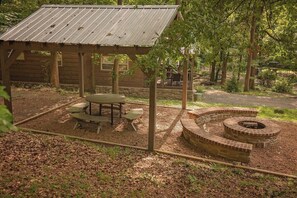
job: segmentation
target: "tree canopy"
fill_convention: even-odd
[[[243,0],[239,1],[227,0],[199,0],[195,1],[183,0],[180,9],[184,20],[177,20],[168,28],[154,48],[149,54],[139,59],[139,65],[146,64],[142,71],[149,72],[153,68],[157,68],[162,76],[162,70],[159,66],[163,63],[170,64],[170,62],[179,61],[185,59],[184,49],[190,49],[194,54],[195,58],[199,58],[204,65],[213,65],[220,69],[225,61],[225,68],[227,63],[233,67],[238,69],[246,62],[245,66],[248,68],[274,61],[280,62],[283,67],[297,70],[297,6],[295,0]],[[17,23],[39,8],[43,4],[109,4],[116,5],[118,0],[42,0],[2,0],[0,7],[0,32]],[[123,0],[123,5],[134,4],[138,5],[147,4],[175,4],[176,0]],[[250,56],[250,66],[249,63],[249,54]]]

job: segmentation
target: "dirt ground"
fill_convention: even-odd
[[[222,197],[235,198],[240,197],[244,198],[259,197],[287,197],[294,198],[297,194],[297,183],[296,179],[280,177],[233,168],[229,168],[216,164],[196,162],[166,155],[150,153],[139,150],[116,147],[110,147],[78,141],[73,141],[65,138],[19,132],[0,134],[0,197],[108,197],[119,197],[123,198],[142,197],[154,197],[158,198],[177,197]]]
[[[21,127],[29,128],[60,133],[118,143],[143,147],[147,147],[148,125],[148,106],[136,104],[125,104],[125,109],[136,108],[144,108],[144,116],[136,123],[138,131],[128,131],[123,125],[123,120],[118,118],[113,126],[107,123],[103,125],[102,131],[98,134],[96,132],[96,125],[92,124],[85,124],[82,129],[73,129],[75,122],[66,111],[64,107],[29,122],[22,124]],[[259,168],[291,174],[297,174],[297,124],[284,122],[274,121],[281,126],[282,130],[275,143],[265,148],[254,148],[251,154],[251,162],[245,165]],[[168,151],[219,160],[226,161],[222,158],[214,157],[207,154],[193,147],[189,144],[181,137],[182,127],[179,121],[181,117],[187,117],[187,113],[178,108],[157,107],[157,130],[155,139],[156,149]],[[61,103],[74,99],[77,96],[69,95],[62,95],[52,90],[43,91],[33,90],[13,89],[13,96],[15,119],[20,120],[36,113],[54,106]],[[211,131],[223,131],[222,123],[213,123],[209,125]],[[95,105],[93,108],[92,113],[97,114]],[[109,115],[109,111],[104,111],[103,115]],[[20,97],[15,100],[15,96]]]

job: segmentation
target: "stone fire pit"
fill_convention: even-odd
[[[279,133],[280,133],[280,127],[276,124],[270,121],[256,118],[248,117],[232,117],[234,118],[229,118],[223,121],[223,123],[225,130],[224,135],[226,138],[242,142],[250,143],[256,146],[257,147],[264,147],[268,144],[274,141]]]

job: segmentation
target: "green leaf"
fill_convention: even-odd
[[[0,97],[5,98],[3,99],[9,100],[10,97],[9,96],[4,90],[4,87],[2,86],[0,86]]]

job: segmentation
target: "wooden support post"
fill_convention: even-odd
[[[51,53],[50,68],[50,81],[51,85],[57,88],[60,86],[59,79],[59,72],[58,63],[57,58],[58,60],[58,55],[56,51],[52,51]]]
[[[150,151],[154,151],[155,136],[156,126],[156,92],[157,88],[156,77],[152,77],[154,78],[150,81],[150,86],[149,103],[149,126],[148,143],[148,150]]]
[[[2,82],[4,87],[5,85],[5,90],[10,97],[10,100],[8,100],[4,99],[4,103],[10,112],[13,113],[12,110],[12,103],[11,94],[10,77],[10,68],[8,64],[6,64],[6,62],[8,58],[8,54],[6,49],[1,49],[0,47],[0,59],[2,74]]]
[[[117,94],[119,93],[119,59],[117,58],[115,58],[114,62],[112,77],[112,93]]]
[[[183,84],[182,101],[182,109],[186,109],[187,107],[187,95],[188,79],[188,71],[189,57],[188,52],[189,51],[185,50],[185,56],[186,58],[183,64]]]
[[[78,53],[79,59],[79,96],[82,97],[84,96],[84,60],[83,58],[84,54],[82,53]]]
[[[91,63],[91,91],[92,93],[96,93],[96,84],[95,71],[95,67],[93,63],[93,60]]]

